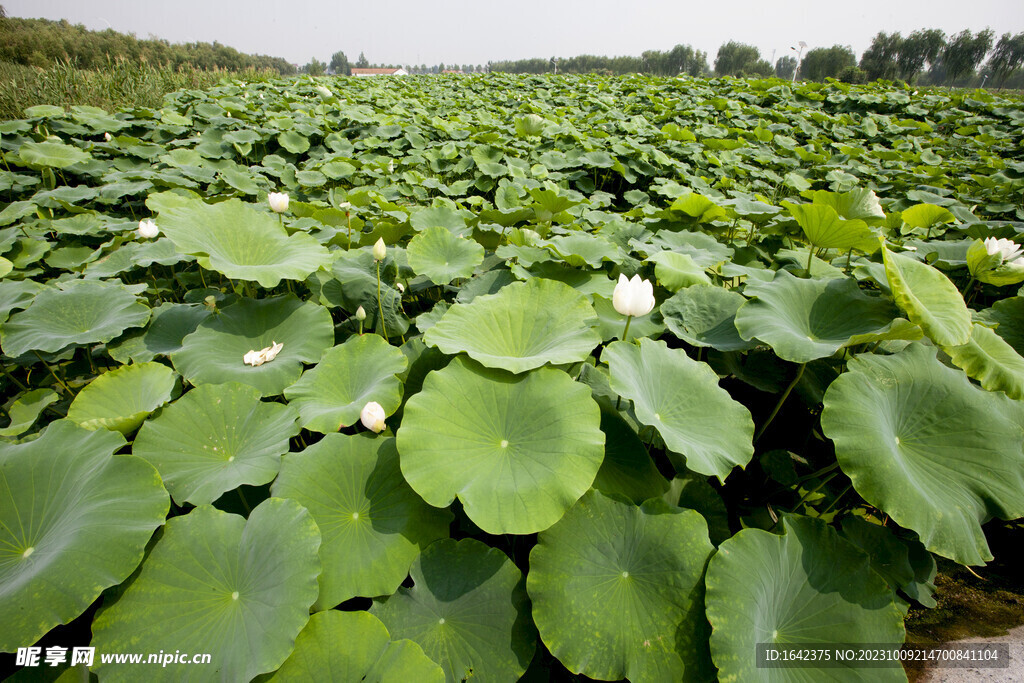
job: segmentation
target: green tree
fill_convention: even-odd
[[[791,79],[797,68],[797,58],[787,55],[777,59],[775,66],[775,74],[778,78],[785,79]]]
[[[909,82],[913,81],[924,68],[926,64],[930,65],[936,62],[946,45],[945,33],[938,29],[917,30],[904,39],[900,45],[897,62],[901,78]]]
[[[369,63],[363,52],[360,52],[359,56],[355,65],[358,68],[369,68]]]
[[[835,78],[845,69],[856,65],[856,58],[852,50],[849,46],[834,45],[828,48],[816,48],[809,51],[804,56],[800,65],[800,78],[821,82],[830,77]]]
[[[992,47],[994,32],[988,28],[975,35],[967,28],[950,39],[942,53],[942,65],[945,71],[948,84],[952,84],[961,77],[974,72]]]
[[[899,74],[898,60],[903,41],[899,32],[888,34],[880,31],[873,39],[871,45],[862,55],[859,66],[866,74],[869,80],[886,79],[891,80],[896,78]]]
[[[350,75],[350,66],[347,57],[343,51],[338,51],[332,55],[329,67],[335,74]]]
[[[1002,87],[1006,80],[1024,64],[1024,32],[1013,35],[1005,32],[998,42],[989,61],[988,66],[999,83],[999,87]]]
[[[757,63],[761,61],[759,52],[756,47],[734,41],[730,41],[719,48],[715,61],[714,70],[717,75],[730,75],[734,76],[757,71],[758,67]],[[771,64],[767,69],[771,72]]]
[[[304,66],[302,70],[306,73],[312,76],[320,76],[324,74],[326,65],[318,60],[314,56],[308,64]]]

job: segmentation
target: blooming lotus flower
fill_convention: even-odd
[[[382,432],[385,428],[385,422],[386,416],[383,408],[378,402],[370,402],[365,405],[360,414],[360,421],[366,428],[376,433]]]
[[[140,237],[147,238],[154,238],[159,234],[159,230],[154,221],[147,219],[139,221],[138,233]]]
[[[288,210],[289,202],[289,197],[287,193],[271,192],[268,196],[268,202],[271,209],[278,214],[286,212]]]
[[[655,304],[655,299],[653,293],[653,285],[648,279],[641,280],[638,274],[629,280],[621,273],[613,293],[613,305],[616,311],[623,315],[636,317],[645,315],[651,312]]]
[[[264,348],[258,351],[252,349],[244,355],[243,359],[244,363],[255,367],[274,360],[283,347],[283,343],[280,344],[272,341],[272,346]]]
[[[374,244],[372,252],[375,260],[380,261],[384,260],[386,257],[386,246],[382,238],[379,238],[375,244]]]
[[[1015,260],[1021,256],[1021,247],[1011,240],[1004,238],[999,238],[989,237],[984,240],[984,245],[986,250],[989,255],[999,255],[1003,263]]]

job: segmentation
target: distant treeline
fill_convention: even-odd
[[[610,57],[590,55],[582,55],[566,58],[537,58],[509,61],[488,62],[489,70],[499,72],[540,74],[551,72],[581,74],[586,73],[603,73],[611,75],[619,75],[629,73],[643,73],[662,76],[675,76],[683,73],[695,76],[701,76],[708,72],[707,54],[688,45],[677,45],[669,51],[648,50],[638,57],[632,56],[622,56]]]
[[[0,62],[47,68],[59,62],[69,63],[83,69],[105,68],[111,61],[122,59],[150,64],[159,67],[238,71],[271,69],[282,75],[295,74],[295,66],[282,58],[245,54],[219,43],[172,43],[159,39],[141,39],[109,29],[102,31],[90,31],[80,24],[71,24],[65,20],[57,21],[6,17],[0,5]]]

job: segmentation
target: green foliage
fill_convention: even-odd
[[[754,644],[769,641],[901,643],[907,603],[931,606],[936,557],[974,565],[990,560],[992,527],[1024,515],[1024,306],[1019,292],[1022,176],[1019,97],[878,83],[676,78],[687,50],[642,57],[672,77],[487,74],[437,78],[232,81],[117,110],[39,102],[0,127],[0,565],[0,650],[89,637],[100,652],[211,652],[212,663],[149,667],[156,680],[350,679],[435,681],[600,678],[657,681],[758,678]],[[654,307],[627,319],[617,280],[648,280]],[[125,680],[136,673],[101,661],[93,666],[104,679]],[[270,192],[288,193],[287,209],[271,209]],[[761,71],[755,51],[737,73]]]
[[[817,48],[809,50],[802,58],[799,69],[800,78],[816,81],[823,81],[827,78],[837,78],[842,71],[856,65],[856,58],[850,46],[835,45],[828,48]]]
[[[759,73],[763,72],[763,65],[768,63],[762,60],[759,51],[756,47],[734,41],[730,41],[720,46],[714,64],[714,70],[717,75],[741,76],[746,74]],[[761,75],[770,75],[772,68],[769,63],[767,73]]]
[[[1008,33],[1003,34],[996,45],[990,58],[988,66],[994,73],[1000,88],[1006,80],[1024,65],[1024,31],[1015,35]]]
[[[955,82],[962,76],[975,71],[991,48],[994,34],[990,28],[974,34],[968,28],[950,38],[941,53],[942,66],[950,82]]]

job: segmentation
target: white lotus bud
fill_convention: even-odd
[[[277,213],[283,213],[288,210],[289,202],[289,195],[286,193],[276,192],[268,193],[268,202],[271,209]]]
[[[372,252],[374,257],[377,261],[383,261],[386,257],[386,246],[382,238],[379,238],[375,244],[374,244]]]
[[[628,281],[624,274],[620,274],[619,279],[613,293],[613,306],[618,313],[628,316],[642,316],[650,313],[656,303],[653,293],[653,284],[647,279],[642,280],[638,274]]]
[[[154,221],[147,219],[139,221],[138,232],[139,236],[145,238],[153,238],[157,237],[159,233],[159,230]]]
[[[110,142],[112,140],[112,136],[109,132],[105,132],[104,134],[104,138],[106,142]]]
[[[404,294],[405,290],[405,286],[401,283],[400,282],[395,284],[395,285],[398,290],[400,294]]]
[[[381,405],[376,402],[370,402],[365,405],[360,414],[360,421],[366,428],[376,433],[383,431],[386,426],[385,421],[386,417],[385,412]]]
[[[364,308],[360,305],[355,312],[355,318],[359,321],[363,321],[366,319],[367,315]]]

